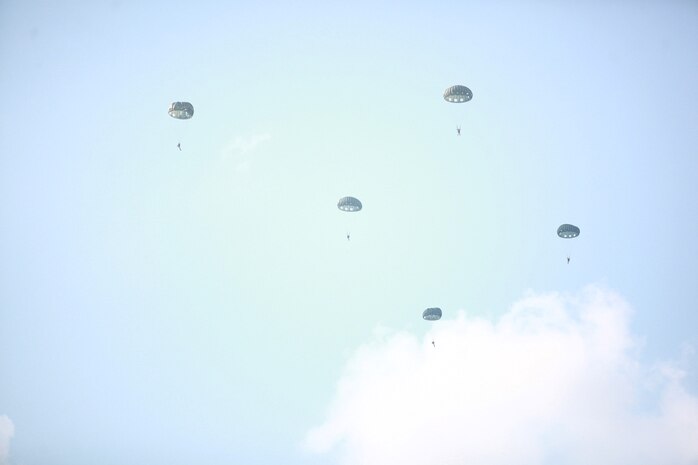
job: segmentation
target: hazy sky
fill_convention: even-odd
[[[297,2],[1,2],[0,7],[0,428],[0,465],[321,464],[588,464],[695,464],[698,460],[698,332],[698,152],[698,3],[690,1],[622,2]],[[442,91],[453,83],[469,86],[475,97],[466,104],[446,104]],[[177,100],[193,102],[196,114],[186,122],[168,117],[167,107]],[[365,208],[354,215],[338,211],[336,201],[345,194],[360,198]],[[561,222],[580,226],[580,238],[564,241],[554,234]],[[441,306],[445,317],[434,326],[420,319],[423,308]]]

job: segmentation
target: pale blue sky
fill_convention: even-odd
[[[321,420],[348,354],[369,339],[378,324],[424,334],[421,310],[438,304],[448,317],[459,310],[493,319],[528,290],[571,292],[596,283],[620,293],[635,309],[631,327],[644,341],[643,360],[676,358],[685,343],[698,345],[698,246],[692,235],[698,227],[698,5],[694,2],[463,3],[390,3],[80,2],[4,2],[0,6],[0,230],[0,411],[15,423],[9,464],[327,463],[299,450],[306,431]],[[443,89],[458,82],[472,88],[474,100],[458,106],[442,101]],[[183,123],[167,116],[168,105],[177,99],[194,103],[195,117]],[[336,210],[336,200],[346,194],[361,198],[365,210],[350,217]],[[562,241],[554,235],[558,224],[577,223],[583,232],[576,241]],[[697,389],[695,358],[688,384]]]

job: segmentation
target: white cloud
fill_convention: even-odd
[[[422,341],[404,331],[382,336],[372,343],[359,348],[345,367],[325,422],[307,433],[304,446],[315,453],[335,452],[340,463],[352,465],[471,464],[488,465],[515,464],[694,465],[698,464],[698,399],[682,386],[682,370],[675,365],[644,366],[637,357],[639,349],[629,329],[630,308],[617,294],[590,287],[574,298],[554,294],[526,296],[496,322],[459,313],[455,320],[440,320]]]
[[[14,435],[14,424],[8,416],[4,415],[0,415],[0,465],[7,465],[9,464],[8,460],[10,444],[10,440]]]
[[[223,149],[223,158],[227,159],[232,158],[236,160],[236,171],[244,173],[250,172],[251,162],[249,158],[249,154],[256,150],[261,144],[271,139],[271,135],[267,133],[245,137],[237,136]]]

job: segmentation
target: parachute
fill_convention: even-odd
[[[442,310],[436,306],[432,308],[427,308],[422,314],[423,319],[429,321],[436,321],[441,319],[442,315]],[[432,344],[435,349],[435,342],[432,338]]]
[[[337,204],[338,209],[344,212],[359,212],[362,208],[362,203],[357,199],[353,197],[347,196],[340,199]],[[347,225],[347,230],[346,237],[349,242],[351,235],[350,235],[348,224]]]
[[[194,113],[194,109],[192,104],[188,102],[174,102],[169,106],[168,114],[173,118],[180,120],[186,120],[191,119]],[[176,145],[180,152],[182,151],[181,142],[181,138],[184,132],[187,125],[183,125],[177,131],[178,144]]]
[[[467,102],[471,100],[473,95],[471,90],[467,87],[462,85],[455,85],[446,89],[443,95],[444,99],[448,102],[453,103],[462,103]],[[457,123],[456,127],[457,135],[460,136],[461,134],[461,125]]]
[[[442,315],[442,311],[440,308],[436,307],[434,308],[428,308],[423,312],[422,316],[424,320],[431,321],[435,321],[441,319]]]
[[[170,106],[168,113],[172,118],[183,120],[190,119],[194,113],[194,109],[192,104],[188,102],[173,102]]]
[[[444,93],[444,98],[447,102],[456,103],[462,103],[472,100],[473,95],[471,90],[465,86],[461,85],[455,85],[446,89]]]
[[[338,202],[337,206],[341,211],[350,212],[359,212],[362,208],[362,203],[357,199],[353,197],[348,196],[341,198]]]
[[[563,224],[558,227],[557,231],[557,235],[561,238],[576,238],[580,233],[580,229],[576,226],[569,224]]]

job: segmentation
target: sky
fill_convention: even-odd
[[[0,465],[175,464],[463,464],[697,464],[698,445],[698,243],[690,237],[698,227],[698,3],[689,1],[589,2],[250,2],[12,1],[0,1],[0,197]],[[454,83],[469,86],[474,99],[461,105],[444,102],[443,91]],[[196,113],[187,122],[170,118],[166,111],[173,101],[191,101]],[[362,200],[363,211],[344,214],[335,204],[347,194]],[[554,233],[562,222],[580,226],[580,237],[564,241]],[[442,307],[444,318],[433,324],[420,318],[425,307]]]

